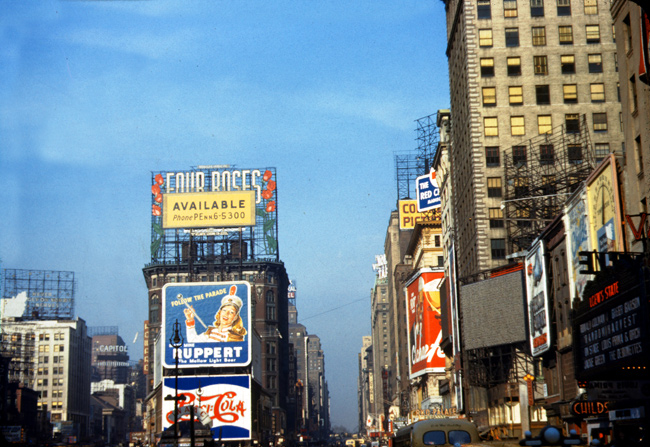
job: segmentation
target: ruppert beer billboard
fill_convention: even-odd
[[[178,421],[189,421],[191,416],[190,409],[193,405],[195,417],[211,430],[213,439],[225,441],[247,440],[251,439],[252,418],[251,413],[251,381],[249,375],[215,375],[211,376],[178,376],[178,396],[184,396],[184,400],[179,402],[178,415]],[[163,400],[163,428],[167,429],[174,424],[174,400]],[[163,385],[163,396],[173,396],[175,392],[175,377],[165,377]]]
[[[162,338],[164,345],[163,367],[175,368],[176,360],[176,352],[178,352],[178,366],[182,368],[247,366],[251,360],[250,309],[250,283],[242,281],[229,282],[169,283],[163,287]],[[177,349],[172,346],[170,340],[174,335],[174,325],[179,322],[180,331],[184,341],[182,347]]]
[[[445,364],[445,355],[440,346],[442,336],[440,294],[440,285],[444,275],[444,270],[421,269],[416,276],[407,283],[405,289],[407,312],[407,316],[409,356],[409,371],[411,379],[426,373],[437,372],[444,372]]]

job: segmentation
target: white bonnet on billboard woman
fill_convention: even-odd
[[[212,325],[206,327],[206,331],[201,334],[197,334],[195,327],[195,311],[191,306],[183,310],[186,318],[187,338],[189,343],[200,342],[231,342],[244,341],[247,331],[244,326],[240,313],[243,303],[242,299],[236,295],[237,287],[234,285],[230,287],[230,293],[222,299],[220,308],[215,315],[215,320]]]

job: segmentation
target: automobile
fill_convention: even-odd
[[[469,446],[488,445],[486,444],[481,444],[479,434],[476,426],[471,422],[465,419],[457,418],[441,418],[435,419],[422,420],[411,424],[399,429],[395,436],[393,443],[393,447],[418,447],[441,446]]]

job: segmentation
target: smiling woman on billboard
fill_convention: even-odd
[[[215,315],[215,320],[213,324],[207,327],[205,331],[201,334],[197,334],[195,326],[195,320],[196,312],[192,306],[187,307],[184,312],[186,318],[187,338],[190,343],[214,341],[220,342],[233,341],[244,341],[247,332],[239,314],[243,304],[243,300],[236,295],[237,288],[234,284],[230,289],[230,294],[226,296],[222,299],[220,308]]]
[[[163,288],[163,338],[165,345],[163,367],[174,368],[177,360],[179,368],[201,367],[205,366],[218,367],[246,366],[250,364],[251,341],[250,332],[250,283],[243,281],[231,282],[203,282],[176,284],[166,284]],[[185,339],[181,347],[175,349],[169,340],[179,328]]]

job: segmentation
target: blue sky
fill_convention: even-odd
[[[333,425],[357,426],[356,383],[361,337],[370,333],[370,291],[374,283],[373,257],[382,252],[390,211],[396,208],[395,153],[417,149],[415,120],[449,106],[444,10],[442,1],[157,1],[4,1],[0,24],[0,255],[1,268],[73,270],[77,279],[76,314],[92,326],[118,325],[134,359],[142,356],[142,327],[147,314],[146,291],[141,268],[149,261],[151,171],[185,170],[197,165],[228,164],[243,168],[273,166],[277,168],[280,255],[297,287],[298,319],[322,339],[326,362],[326,377],[330,385]]]

